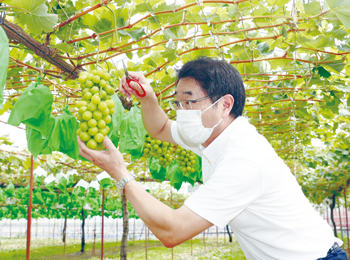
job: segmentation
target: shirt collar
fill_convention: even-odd
[[[242,126],[242,124],[246,123],[247,119],[241,116],[239,116],[208,146],[206,148],[202,146],[201,147],[203,156],[207,158],[210,162],[214,163],[219,156],[221,156],[221,152],[219,151],[223,151],[223,147],[227,144],[227,141],[232,132],[236,129]]]

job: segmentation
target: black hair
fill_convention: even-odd
[[[200,57],[195,60],[185,63],[181,69],[177,71],[178,77],[177,83],[182,78],[193,78],[197,83],[208,95],[213,103],[226,94],[231,94],[234,99],[234,104],[230,114],[236,118],[242,115],[245,103],[245,88],[240,73],[232,66],[224,60],[219,60],[208,57]]]

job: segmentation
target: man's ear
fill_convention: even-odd
[[[234,99],[232,95],[228,94],[222,97],[223,101],[222,105],[223,107],[223,115],[224,117],[229,116],[234,104]]]

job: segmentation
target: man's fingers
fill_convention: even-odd
[[[95,159],[99,160],[101,157],[101,155],[99,151],[97,151],[90,149],[86,146],[84,142],[81,141],[79,137],[77,137],[80,151],[81,156],[82,156],[92,162],[96,161],[93,159]]]
[[[137,92],[142,93],[143,93],[143,91],[140,87],[138,83],[132,81],[130,82],[130,86],[133,90],[137,90]],[[134,93],[136,92],[134,91],[133,91]]]
[[[90,161],[92,161],[92,159],[89,155],[84,152],[86,148],[87,149],[88,149],[85,144],[85,143],[81,141],[79,137],[77,137],[77,139],[79,147],[79,152],[81,156]]]
[[[116,149],[116,148],[111,140],[106,136],[104,139],[103,143],[107,150],[108,151],[112,151],[110,150]]]
[[[125,80],[125,82],[121,81],[120,89],[121,89],[123,94],[129,97],[130,97],[133,91],[132,88],[131,89]]]

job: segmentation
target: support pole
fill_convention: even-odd
[[[135,221],[136,223],[135,214],[135,210],[134,213],[134,222],[133,235],[133,244],[135,241],[135,226],[136,228]]]
[[[340,224],[340,228],[342,241],[344,241],[343,236],[343,229],[342,225],[341,212],[339,200],[339,197],[337,197],[338,209],[339,218]]]
[[[191,238],[191,256],[193,256],[193,238]]]
[[[344,198],[345,204],[346,220],[346,225],[347,229],[346,227],[347,233],[347,243],[348,245],[347,250],[349,255],[349,232],[348,217],[347,199],[346,193],[346,189],[344,189]]]
[[[64,225],[63,237],[64,247],[64,257],[66,257],[66,244],[67,236],[66,238],[67,228],[67,208],[66,211]]]
[[[105,195],[105,191],[103,188],[102,193],[103,198],[102,203],[102,229],[101,244],[101,260],[103,260],[103,244],[104,240],[103,242],[104,234],[104,207]]]
[[[205,229],[203,232],[203,239],[204,249],[206,252],[205,238]]]
[[[30,249],[31,231],[31,224],[32,202],[33,184],[33,176],[34,166],[33,159],[33,155],[31,155],[31,166],[30,177],[30,181],[29,200],[28,214],[27,223],[27,236],[26,255],[26,259],[29,260],[30,258]]]
[[[218,226],[216,226],[217,242],[217,246],[219,246],[219,242],[218,233]]]
[[[147,260],[148,259],[147,254],[147,227],[145,224],[145,259]]]

